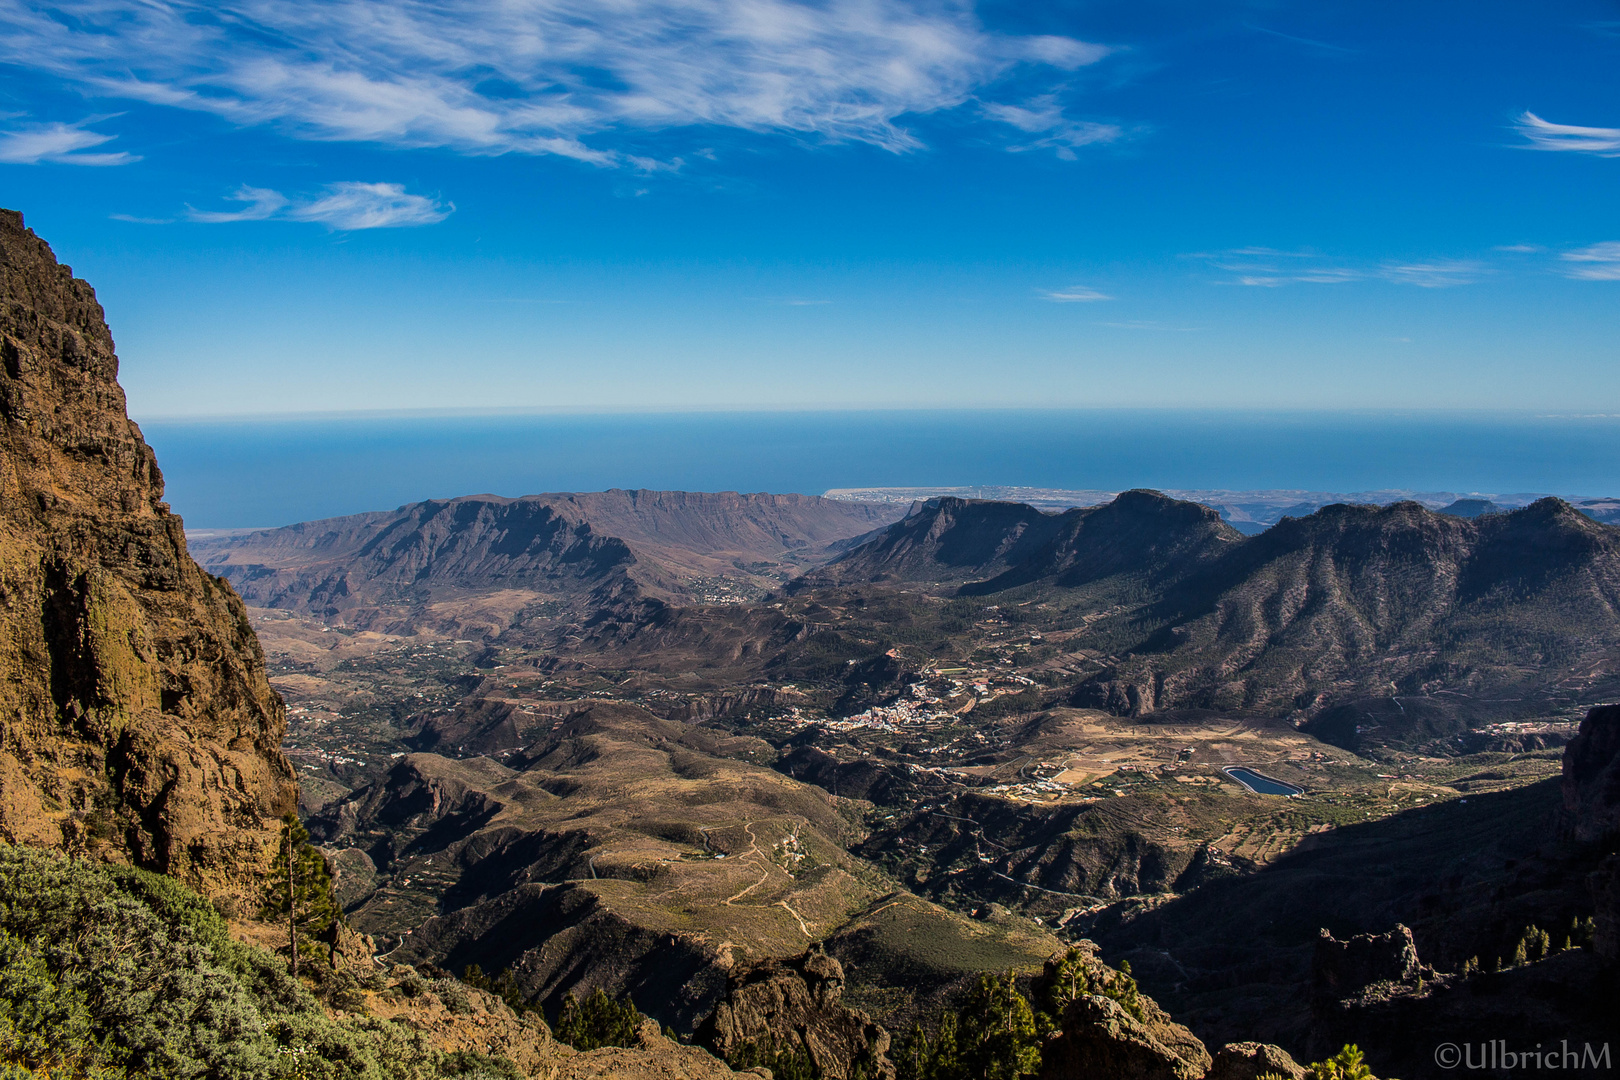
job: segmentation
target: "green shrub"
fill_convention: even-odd
[[[462,981],[468,985],[500,997],[512,1010],[520,1015],[530,1012],[541,1011],[526,995],[518,983],[515,973],[509,966],[493,979],[487,976],[478,964],[470,964],[463,969]]]
[[[804,1050],[797,1046],[779,1050],[773,1043],[759,1043],[751,1041],[744,1044],[726,1058],[727,1064],[734,1070],[739,1071],[762,1066],[770,1069],[775,1080],[814,1080],[818,1075]]]
[[[1365,1064],[1363,1052],[1355,1044],[1346,1044],[1334,1058],[1312,1064],[1309,1071],[1309,1080],[1373,1080],[1370,1070]]]
[[[210,904],[171,879],[143,871],[70,859],[50,851],[0,844],[0,1060],[15,1076],[20,1068],[57,1080],[201,1080],[206,1077],[242,1080],[416,1080],[453,1076],[500,1080],[513,1075],[507,1063],[480,1055],[445,1055],[408,1027],[368,1017],[333,1019],[276,956],[231,940],[224,920]]]
[[[565,996],[554,1031],[556,1039],[581,1051],[607,1046],[630,1047],[636,1045],[640,1015],[629,1000],[616,1001],[599,987],[581,1002],[571,993]]]

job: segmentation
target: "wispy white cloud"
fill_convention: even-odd
[[[401,184],[354,182],[330,183],[319,196],[294,201],[276,190],[244,186],[227,198],[245,205],[237,211],[203,211],[187,207],[188,220],[203,223],[226,223],[280,219],[324,224],[330,229],[343,231],[428,225],[442,221],[454,210],[454,206],[426,196],[408,193]]]
[[[52,123],[19,125],[9,130],[0,131],[0,163],[29,165],[45,163],[91,166],[120,166],[141,160],[138,156],[123,152],[86,153],[85,151],[111,141],[115,136],[87,130],[84,126],[95,121],[86,121],[76,124]]]
[[[1425,263],[1386,263],[1380,267],[1378,275],[1385,280],[1427,288],[1446,288],[1476,283],[1492,271],[1479,262],[1467,260],[1439,260]]]
[[[966,3],[934,0],[509,0],[465,5],[444,0],[59,0],[47,6],[20,0],[0,0],[0,62],[50,74],[88,91],[210,113],[242,125],[273,124],[298,137],[452,149],[468,153],[557,154],[603,165],[654,166],[652,159],[600,145],[618,134],[700,125],[866,142],[899,151],[920,145],[902,118],[961,106],[1022,64],[1069,70],[1100,61],[1107,48],[1063,37],[1001,35],[983,30]],[[1085,142],[1083,125],[1047,137]]]
[[[191,221],[204,223],[226,223],[264,220],[268,219],[287,206],[289,201],[284,195],[272,189],[256,188],[245,185],[226,198],[231,201],[245,204],[242,209],[234,211],[201,211],[187,206],[187,216]]]
[[[1532,244],[1522,244],[1498,245],[1493,250],[1506,253],[1525,254],[1531,254],[1540,252],[1544,250],[1543,246]]]
[[[1515,126],[1535,150],[1581,152],[1607,157],[1620,156],[1620,128],[1588,127],[1553,123],[1545,120],[1527,110],[1516,119]]]
[[[1560,259],[1575,265],[1566,268],[1566,277],[1583,280],[1620,281],[1620,241],[1608,241],[1564,253]]]
[[[1355,266],[1319,253],[1307,251],[1284,251],[1263,247],[1246,247],[1222,252],[1195,253],[1192,257],[1207,261],[1212,267],[1233,274],[1221,283],[1255,287],[1274,288],[1297,284],[1335,285],[1361,281],[1379,280],[1428,288],[1447,287],[1474,283],[1493,271],[1480,262],[1461,260],[1442,260],[1414,263],[1388,261],[1376,266]]]
[[[1053,149],[1061,159],[1074,160],[1076,148],[1091,144],[1112,142],[1121,138],[1124,132],[1118,125],[1073,119],[1067,116],[1055,94],[1045,94],[1018,104],[984,103],[980,110],[987,116],[1035,138],[1016,143],[1008,148],[1018,152],[1039,149]]]
[[[444,220],[454,209],[454,204],[443,204],[434,198],[405,192],[403,185],[386,183],[340,182],[329,186],[326,194],[310,202],[290,208],[285,216],[293,220],[321,223],[338,230],[358,230],[387,227],[404,227],[434,224]]]
[[[1045,291],[1040,292],[1041,298],[1052,302],[1065,303],[1086,303],[1113,300],[1114,297],[1091,288],[1079,285],[1057,290]]]
[[[1336,284],[1363,279],[1368,275],[1363,271],[1333,264],[1318,253],[1306,251],[1284,251],[1262,246],[1250,246],[1222,252],[1197,253],[1193,257],[1205,260],[1213,267],[1237,275],[1226,283],[1257,287],[1277,287],[1297,283]]]

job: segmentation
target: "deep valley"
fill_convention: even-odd
[[[609,492],[570,502],[702,519],[637,531],[609,563],[532,554],[555,536],[503,530],[469,508],[465,533],[419,528],[426,510],[405,507],[365,539],[363,561],[328,559],[358,527],[345,520],[198,541],[197,557],[248,595],[274,683],[290,703],[287,753],[299,765],[304,811],[333,858],[353,925],[412,962],[511,971],[525,994],[554,1010],[564,994],[603,986],[677,1029],[691,1029],[723,991],[726,972],[818,942],[844,963],[849,996],[894,1030],[925,1014],[981,970],[1032,970],[1066,942],[1096,942],[1110,961],[1130,960],[1145,988],[1186,1011],[1205,1038],[1261,1037],[1319,1055],[1325,1019],[1277,1010],[1310,988],[1315,931],[1380,934],[1410,924],[1424,961],[1452,970],[1474,955],[1505,955],[1526,926],[1583,926],[1584,885],[1474,902],[1468,920],[1432,920],[1445,892],[1377,885],[1356,870],[1357,836],[1380,837],[1417,864],[1451,857],[1450,831],[1420,826],[1459,812],[1505,847],[1493,874],[1531,854],[1551,826],[1564,751],[1590,707],[1620,692],[1620,531],[1555,500],[1469,518],[1416,505],[1328,506],[1246,538],[1205,507],[1144,491],[1063,513],[948,497],[918,503],[886,527],[883,506],[801,499],[783,524],[780,497]],[[751,531],[729,565],[680,554],[671,536],[712,537],[742,517]],[[1250,939],[1249,925],[1284,895],[1297,913],[1287,935]],[[1324,894],[1295,868],[1327,860],[1349,872]],[[608,527],[583,522],[570,534],[611,550]],[[1257,964],[1273,993],[1242,982]],[[1259,794],[1242,777],[1298,795]]]

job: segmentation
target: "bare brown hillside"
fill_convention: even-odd
[[[688,602],[750,600],[835,554],[838,544],[885,526],[901,513],[898,507],[794,495],[615,490],[602,492],[541,494],[514,499],[483,495],[411,504],[394,511],[356,515],[243,534],[198,538],[195,547],[208,568],[227,577],[254,605],[306,612],[354,625],[405,628],[422,623],[441,625],[472,609],[505,611],[509,622],[563,610],[647,598]]]

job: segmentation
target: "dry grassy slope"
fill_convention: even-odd
[[[215,899],[251,900],[277,817],[295,801],[291,770],[278,749],[285,725],[282,703],[266,681],[263,656],[231,587],[204,574],[187,553],[180,520],[168,512],[154,455],[126,414],[112,338],[91,287],[73,276],[12,211],[0,211],[0,674],[0,833],[10,839],[125,860],[176,875]]]
[[[678,937],[699,952],[722,963],[762,955],[790,955],[841,923],[876,895],[844,848],[858,836],[854,825],[826,794],[745,760],[773,756],[767,744],[664,721],[636,707],[604,703],[557,722],[535,745],[501,763],[485,758],[454,761],[425,753],[407,757],[382,781],[332,807],[316,824],[330,844],[364,849],[378,872],[376,891],[353,907],[352,922],[368,932],[397,936],[430,915],[479,903],[527,884],[573,882],[607,912],[642,931]],[[353,855],[338,860],[351,877],[365,870]]]
[[[561,720],[532,746],[499,762],[484,757],[457,761],[427,754],[409,755],[382,781],[330,808],[314,825],[333,847],[354,925],[403,943],[397,957],[438,962],[456,971],[469,962],[496,971],[512,966],[527,992],[555,1007],[570,988],[627,990],[654,1017],[690,1026],[707,1010],[733,966],[766,956],[789,956],[839,930],[893,888],[845,849],[860,838],[848,803],[748,760],[775,756],[764,742],[664,720],[633,706],[600,702]],[[1035,965],[1058,945],[1038,932],[1039,945],[1000,950],[1001,966]]]
[[[634,1047],[609,1047],[583,1053],[554,1039],[544,1021],[532,1012],[519,1016],[496,996],[449,979],[425,980],[408,966],[396,965],[382,990],[365,993],[366,1011],[373,1016],[407,1025],[441,1051],[500,1055],[513,1063],[523,1076],[559,1080],[726,1080],[738,1074],[700,1048],[681,1045],[663,1037],[657,1025],[643,1020]]]
[[[828,545],[885,526],[897,512],[888,505],[841,502],[811,496],[614,490],[596,493],[534,495],[516,499],[485,495],[411,504],[392,512],[355,515],[259,532],[199,539],[197,551],[210,568],[228,577],[255,604],[364,619],[367,608],[439,594],[521,589],[540,597],[587,598],[599,603],[626,596],[685,597],[694,581],[718,577],[749,581],[779,564],[798,567],[828,556]]]

